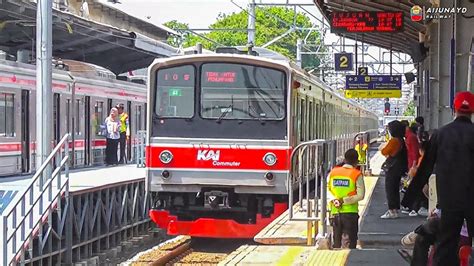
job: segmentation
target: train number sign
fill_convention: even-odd
[[[358,67],[358,75],[368,75],[368,67]]]
[[[351,53],[336,53],[334,54],[335,62],[335,70],[338,71],[352,71],[353,69],[353,54]]]

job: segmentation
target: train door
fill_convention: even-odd
[[[126,140],[126,158],[127,162],[130,161],[131,161],[132,155],[132,149],[131,145],[133,137],[132,135],[133,133],[132,128],[133,130],[132,125],[133,120],[132,117],[132,103],[131,101],[127,101],[127,110],[129,122],[129,126],[130,136],[128,140]]]
[[[84,165],[90,165],[91,163],[91,118],[90,113],[91,115],[90,104],[90,96],[85,96],[84,111],[84,161]]]
[[[61,135],[60,124],[61,126],[60,120],[61,116],[60,107],[60,94],[58,93],[54,93],[53,96],[53,137],[55,145],[60,141],[62,136]]]
[[[75,99],[74,108],[73,132],[74,136],[74,166],[84,166],[84,148],[85,144],[84,139],[84,123],[81,123],[81,121],[84,121],[84,104],[83,106],[84,99],[81,97]]]
[[[21,122],[21,172],[26,173],[30,172],[30,153],[30,121],[29,112],[30,102],[29,98],[30,94],[28,90],[22,90],[21,99],[21,119],[20,124]]]

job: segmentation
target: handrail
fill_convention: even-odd
[[[308,244],[311,245],[312,241],[312,222],[318,221],[321,222],[323,236],[327,234],[327,226],[326,222],[327,212],[327,180],[326,171],[336,164],[336,140],[328,140],[319,139],[301,143],[294,148],[290,156],[291,167],[287,185],[289,196],[289,221],[304,221],[308,222]],[[300,212],[303,207],[303,185],[306,185],[306,195],[305,200],[307,217],[303,218],[299,218],[294,217],[293,203],[293,184],[299,182],[299,194]],[[315,180],[314,191],[314,208],[312,208],[310,198],[310,183],[313,176]],[[319,174],[321,177],[320,187],[321,197],[318,197],[318,184],[317,180]],[[321,211],[318,207],[319,199],[321,202]],[[295,161],[298,157],[298,161],[297,168]],[[322,150],[322,160],[319,159]],[[332,145],[330,150],[328,145]],[[303,183],[303,178],[305,179]]]
[[[53,203],[56,202],[58,210],[62,206],[59,201],[63,194],[68,201],[69,195],[69,134],[65,134],[47,158],[33,176],[29,184],[21,194],[17,202],[10,207],[7,213],[3,215],[2,224],[3,237],[2,242],[3,247],[2,258],[3,265],[9,265],[13,262],[20,260],[24,262],[25,249],[31,245],[36,233],[42,234],[42,222],[45,217],[51,218],[48,214],[51,210]],[[64,168],[64,181],[61,177],[61,172]],[[49,172],[50,164],[56,168]],[[20,205],[20,217],[16,214]],[[50,172],[52,176],[44,176]],[[63,146],[65,155],[63,157]],[[39,183],[37,188],[36,186],[37,181]],[[19,237],[19,243],[16,242]],[[8,225],[11,221],[11,226]],[[56,184],[54,189],[55,180]]]

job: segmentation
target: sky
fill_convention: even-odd
[[[155,24],[162,24],[171,20],[177,20],[189,24],[190,29],[203,29],[215,22],[219,13],[223,13],[228,14],[234,12],[239,12],[246,8],[250,0],[120,0],[122,4],[114,4],[115,7],[131,15],[151,22]],[[317,21],[311,15],[321,18],[321,14],[314,4],[313,0],[255,0],[256,4],[263,3],[284,3],[288,2],[291,4],[309,4],[312,6],[304,6],[305,9],[312,13],[308,16],[313,22]],[[326,34],[325,44],[331,46],[338,38],[335,34]],[[413,70],[413,65],[405,66],[405,70],[402,65],[395,65],[392,67],[402,73]],[[374,57],[379,57],[379,49],[375,47],[370,47],[367,53]],[[353,40],[346,40],[346,45],[354,44]],[[348,48],[346,52],[353,52],[353,48]],[[372,61],[370,57],[366,55],[366,61]],[[388,65],[384,67],[386,73],[389,71]],[[385,61],[388,61],[388,54],[385,54]],[[304,12],[303,10],[298,8],[297,11]],[[344,86],[342,81],[339,87]],[[105,2],[108,0],[100,0]]]
[[[130,14],[143,19],[150,17],[150,21],[161,24],[174,19],[189,24],[191,28],[206,28],[215,21],[219,13],[225,13],[240,12],[241,10],[238,6],[246,8],[249,2],[248,0],[234,0],[235,5],[229,0],[120,0],[121,4],[114,5],[118,8]],[[287,0],[291,3],[300,3],[313,4],[312,0]],[[287,1],[277,0],[273,0],[272,3],[284,3]],[[264,1],[256,0],[256,3],[267,3],[271,1]],[[308,7],[312,11],[316,11],[316,7]]]

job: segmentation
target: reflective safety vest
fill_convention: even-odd
[[[120,118],[121,126],[119,131],[122,133],[126,132],[127,130],[127,126],[128,114],[124,112],[120,115]]]
[[[355,147],[355,149],[358,153],[358,160],[360,164],[365,164],[366,162],[366,153],[368,146],[367,144],[359,145],[359,143],[357,143]]]
[[[359,170],[354,168],[337,167],[332,169],[329,176],[329,181],[328,188],[330,192],[335,198],[339,199],[358,194],[357,193],[356,182],[361,173]],[[330,210],[332,215],[340,213],[358,213],[358,202],[350,204],[343,203],[342,207],[337,208],[330,202]]]

